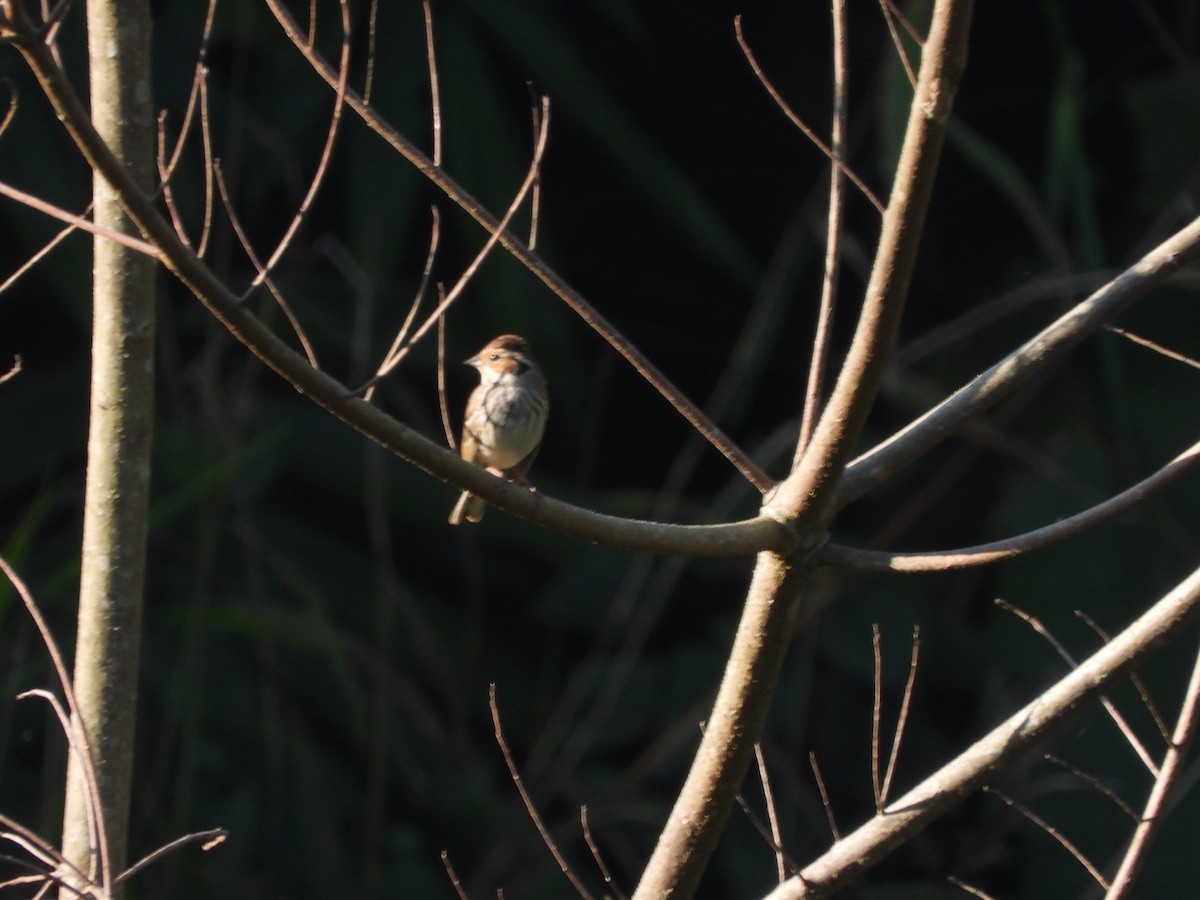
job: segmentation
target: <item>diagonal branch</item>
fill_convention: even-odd
[[[837,504],[839,508],[853,501],[957,431],[970,419],[987,409],[1059,361],[1080,342],[1148,293],[1152,287],[1200,256],[1200,218],[1197,218],[1142,257],[1139,261],[1089,296],[1009,355],[979,375],[941,403],[851,463],[838,489]]]
[[[1021,555],[1050,545],[1090,530],[1132,509],[1195,468],[1200,462],[1200,442],[1197,442],[1153,474],[1116,495],[1084,511],[1041,528],[1010,538],[960,550],[901,553],[862,550],[833,544],[826,545],[820,553],[827,563],[863,570],[915,572],[946,571],[987,564]]]
[[[807,900],[829,896],[927,827],[987,782],[991,775],[1040,743],[1142,662],[1161,645],[1190,626],[1200,614],[1200,572],[1198,568],[1107,645],[952,761],[835,845],[796,876],[767,895],[767,900]]]

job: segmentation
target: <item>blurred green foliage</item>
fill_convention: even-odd
[[[130,897],[453,897],[438,854],[446,850],[470,896],[562,897],[569,889],[522,808],[492,736],[487,685],[496,683],[506,734],[544,818],[585,881],[604,890],[577,825],[580,804],[619,883],[631,888],[680,785],[722,669],[751,563],[640,559],[571,541],[495,511],[475,530],[444,525],[455,491],[372,447],[276,381],[164,275],[160,311],[158,418],[133,847],[140,854],[189,831],[223,825],[232,837],[210,854],[184,848],[136,879]],[[733,41],[734,12],[767,73],[802,117],[824,134],[831,85],[827,12],[818,4],[466,0],[434,3],[447,170],[494,211],[504,209],[529,164],[532,98],[549,96],[553,122],[542,184],[538,250],[677,382],[701,401],[718,387],[736,349],[747,373],[721,422],[776,475],[791,457],[769,438],[797,415],[819,288],[827,166],[762,92]],[[1100,273],[1126,265],[1195,207],[1198,5],[1190,0],[1108,9],[1055,0],[1040,4],[978,4],[972,49],[903,330],[906,344],[1013,289],[1065,272]],[[1043,640],[991,602],[997,596],[1038,616],[1081,658],[1098,643],[1073,609],[1116,631],[1197,562],[1195,479],[1096,534],[1002,567],[943,576],[827,577],[840,601],[795,641],[764,744],[787,846],[802,861],[830,843],[806,757],[815,752],[843,830],[870,815],[871,625],[881,626],[887,724],[895,719],[913,628],[921,627],[921,665],[896,782],[903,790],[1065,671]],[[847,511],[834,538],[861,546],[935,550],[989,541],[1070,515],[1144,475],[1195,440],[1197,372],[1108,334],[996,412],[997,435],[949,442]],[[0,296],[0,370],[18,353],[25,369],[0,389],[0,549],[29,582],[64,644],[72,634],[86,429],[89,247],[75,235]],[[602,510],[647,517],[689,435],[685,424],[522,267],[496,254],[449,317],[447,379],[454,414],[472,385],[459,361],[500,331],[525,333],[551,377],[552,421],[532,478],[548,494]],[[358,382],[387,348],[418,286],[435,203],[443,232],[434,278],[451,284],[483,240],[478,228],[350,116],[327,183],[280,276],[328,371]],[[208,52],[212,137],[243,221],[260,251],[277,241],[307,185],[328,121],[332,93],[310,73],[263,7],[223,4]],[[1056,898],[1083,891],[1087,876],[1052,840],[992,797],[974,798],[867,877],[870,897],[941,896],[949,874],[1003,897]],[[0,590],[0,810],[54,837],[64,749],[46,712],[14,694],[52,680],[44,653],[12,592]],[[896,371],[867,435],[878,440],[986,366],[1084,292],[1049,287]],[[883,197],[910,93],[875,4],[849,4],[851,162]],[[0,146],[0,178],[76,211],[87,205],[89,177],[10,49],[0,59],[22,102]],[[421,7],[380,5],[372,100],[384,117],[424,147],[431,139]],[[1038,809],[1103,867],[1121,851],[1131,823],[1056,766],[1033,758],[1001,778],[1003,791]],[[179,126],[195,62],[203,3],[156,3],[156,101]],[[1051,747],[1139,805],[1150,780],[1102,713],[1088,713]],[[745,818],[736,813],[701,891],[704,897],[761,897],[774,881],[773,856]],[[1118,324],[1200,358],[1200,330],[1193,279],[1156,292]],[[705,522],[754,513],[755,499],[714,452],[702,453],[674,516]],[[1174,812],[1147,870],[1144,897],[1200,880],[1193,839],[1200,806],[1193,790]],[[432,341],[382,386],[380,404],[432,437],[440,435]],[[853,196],[837,340],[843,346],[877,230],[875,211]],[[6,201],[0,208],[0,277],[12,272],[58,230],[48,219]],[[1169,716],[1187,673],[1187,647],[1153,662],[1145,679]],[[236,291],[253,275],[229,228],[218,221],[208,259]],[[203,206],[201,158],[193,138],[173,188],[195,234]],[[72,75],[83,76],[79,15],[71,13],[62,40]],[[334,5],[321,4],[317,43],[333,59],[338,39]],[[356,84],[365,68],[367,8],[354,3]],[[753,341],[736,341],[752,315],[770,324]],[[284,333],[284,320],[258,295],[251,302]],[[745,796],[761,812],[761,790],[751,779]],[[1146,741],[1163,746],[1136,711]]]

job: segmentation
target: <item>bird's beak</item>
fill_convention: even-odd
[[[479,355],[476,355],[464,360],[464,364],[469,366],[476,367],[476,368],[482,364],[482,360],[480,359]]]

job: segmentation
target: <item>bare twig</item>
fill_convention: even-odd
[[[335,102],[321,155],[306,193],[292,219],[273,252],[262,267],[251,285],[250,290],[263,283],[283,255],[289,249],[298,230],[304,221],[318,192],[324,181],[339,130],[340,123],[346,106],[345,101],[349,72],[350,38],[350,13],[347,0],[340,0],[342,33],[341,54],[338,66],[338,76],[335,88]],[[315,26],[315,14],[312,20]]]
[[[778,877],[780,884],[786,879],[787,871],[779,820],[761,743],[756,743],[754,749],[760,782],[763,789],[765,807],[767,812],[771,841],[775,851]]]
[[[22,358],[18,355],[13,356],[13,362],[9,370],[0,376],[0,385],[17,376],[20,372],[22,368]]]
[[[1033,531],[999,541],[958,550],[899,553],[862,550],[828,543],[820,552],[829,563],[865,570],[880,571],[886,570],[907,572],[942,571],[988,564],[1034,551],[1091,530],[1132,509],[1200,465],[1200,441],[1174,458],[1155,473],[1107,500],[1084,511]]]
[[[813,342],[800,429],[791,469],[796,467],[811,438],[820,410],[821,399],[825,390],[826,371],[832,337],[832,320],[836,305],[839,280],[845,197],[843,170],[836,164],[831,167],[824,268],[820,306]],[[845,0],[834,0],[832,7],[833,36],[834,110],[831,127],[831,151],[836,162],[843,160],[846,125],[847,77],[845,19]]]
[[[616,884],[593,838],[588,819],[587,806],[583,805],[580,809],[580,818],[584,839],[605,882],[612,891],[617,900],[626,900],[626,896]]]
[[[384,361],[376,371],[378,376],[404,343],[428,288],[440,240],[440,212],[434,205],[431,209],[432,218],[429,247],[422,272],[422,276],[406,317],[384,357]],[[371,401],[376,384],[373,384],[363,393],[364,399]],[[439,301],[443,298],[439,290]]]
[[[845,164],[839,153],[829,147],[791,108],[766,76],[745,39],[742,29],[742,16],[738,15],[734,17],[735,32],[737,41],[754,73],[779,108],[788,118],[809,140],[817,149],[825,155],[838,170],[843,172],[856,186],[880,213],[885,212],[884,204],[857,174]]]
[[[1152,775],[1157,777],[1159,773],[1158,767],[1148,750],[1137,736],[1133,729],[1111,701],[1105,696],[1100,696],[1100,702],[1118,728]],[[1077,667],[1078,663],[1066,648],[1037,617],[1012,605],[1000,598],[995,599],[996,604],[1021,619],[1052,646],[1068,666]]]
[[[229,221],[245,253],[258,272],[255,283],[261,278],[265,283],[276,303],[283,312],[304,351],[308,364],[314,369],[320,369],[314,348],[301,323],[284,296],[267,272],[240,221],[228,190],[219,161],[213,165],[218,190]]]
[[[377,31],[379,0],[371,0],[369,7],[367,35],[366,68],[363,91],[364,102],[369,103],[374,83],[374,76],[377,57]]]
[[[448,851],[442,850],[440,856],[443,866],[459,900],[470,900],[464,889],[451,863]]]
[[[893,778],[901,744],[908,717],[918,665],[920,645],[920,626],[913,626],[912,649],[908,674],[906,681],[885,775],[879,793],[881,804],[886,804]]]
[[[1200,361],[1169,349],[1159,343],[1135,334],[1125,329],[1114,326],[1107,326],[1106,330],[1119,335],[1137,344],[1152,350],[1175,361],[1180,362],[1191,367],[1200,369]]]
[[[592,900],[592,896],[568,864],[543,822],[525,787],[509,747],[504,737],[496,696],[496,687],[494,683],[489,686],[489,707],[492,716],[495,737],[500,748],[511,778],[520,795],[529,816],[558,865],[575,889],[584,900]]]
[[[904,69],[910,84],[915,88],[917,80],[916,75],[896,25],[897,18],[908,27],[910,34],[916,33],[907,22],[891,0],[880,0],[881,10],[899,60]]]
[[[839,484],[837,506],[848,504],[963,427],[965,423],[1065,357],[1073,348],[1147,293],[1155,285],[1200,255],[1200,218],[1196,218],[1145,255],[1141,259],[1056,320],[1016,350],[959,389],[954,394],[851,463]]]
[[[1156,835],[1167,812],[1166,804],[1182,773],[1182,766],[1200,723],[1200,654],[1194,662],[1188,686],[1167,751],[1133,837],[1105,900],[1117,900],[1130,896],[1138,874],[1146,859],[1149,847]]]
[[[432,133],[432,159],[433,165],[440,167],[442,163],[442,125],[439,82],[433,30],[433,20],[430,0],[423,0],[427,61],[430,83],[430,94]]]
[[[813,773],[815,782],[825,811],[831,834],[836,842],[841,840],[841,833],[837,824],[830,799],[815,753],[810,751],[809,756],[810,769]]]
[[[1064,759],[1049,753],[1045,755],[1045,759],[1063,768],[1104,796],[1112,802],[1136,823],[1139,819],[1138,813],[1118,794],[1096,777],[1086,772]]]
[[[437,307],[409,339],[398,341],[393,350],[380,366],[376,374],[363,385],[356,393],[364,391],[384,378],[399,365],[419,340],[436,324],[450,306],[463,292],[483,263],[500,241],[500,237],[524,201],[537,178],[549,133],[549,98],[542,98],[542,126],[526,176],[498,225],[498,230],[491,235],[449,291],[441,298]]]
[[[1135,673],[1131,677],[1131,683],[1137,691],[1140,698],[1150,714],[1164,742],[1169,744],[1171,740],[1170,732],[1158,708],[1140,676]],[[1111,635],[1104,629],[1088,614],[1084,610],[1076,609],[1073,613],[1084,622],[1105,642],[1111,641]]]
[[[445,353],[445,318],[439,316],[437,338],[437,385],[440,415],[443,425],[448,447],[453,450],[458,447],[450,417],[446,390]],[[441,288],[439,284],[439,297],[441,293]]]
[[[83,230],[100,236],[153,258],[160,257],[157,248],[152,244],[134,237],[95,224],[81,215],[77,215],[3,182],[0,182],[0,195],[6,196],[38,211]]]
[[[189,844],[201,842],[203,850],[207,851],[223,843],[228,833],[223,827],[184,835],[155,850],[121,873],[114,881],[118,884],[129,879],[150,865],[171,852]]]
[[[607,342],[645,379],[759,491],[765,493],[773,487],[773,481],[754,460],[728,438],[715,423],[579,293],[572,288],[543,261],[510,232],[501,232],[499,242],[516,259],[524,265]],[[481,204],[415,146],[384,121],[354,91],[346,91],[346,103],[362,118],[364,122],[483,227],[496,234],[498,222]],[[312,47],[306,44],[294,17],[276,0],[268,0],[268,5],[288,37],[309,62],[317,74],[331,86],[337,84],[337,73]],[[491,501],[486,492],[475,492]]]
[[[1036,814],[1028,807],[998,790],[988,786],[984,786],[983,791],[998,798],[1010,808],[1015,810],[1060,844],[1091,876],[1100,886],[1107,890],[1109,886],[1108,882],[1094,865],[1087,858],[1080,849],[1073,844],[1061,831]]]

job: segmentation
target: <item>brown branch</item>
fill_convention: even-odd
[[[831,167],[824,267],[821,298],[806,386],[806,392],[799,435],[791,467],[796,468],[811,438],[820,410],[821,399],[825,390],[826,370],[831,348],[833,315],[835,310],[839,280],[844,209],[845,205],[844,172],[837,164]],[[846,125],[847,73],[846,69],[845,0],[834,0],[832,7],[833,34],[834,112],[831,128],[831,148],[834,160],[843,160]]]
[[[393,345],[393,350],[380,366],[377,372],[358,392],[376,384],[397,367],[421,338],[438,323],[452,304],[458,299],[497,244],[537,180],[549,133],[549,100],[543,96],[541,127],[535,144],[533,156],[526,176],[497,227],[460,276],[449,292],[442,296],[437,307],[410,338]]]
[[[335,102],[321,155],[309,186],[291,222],[280,239],[274,251],[251,284],[251,290],[263,282],[289,248],[296,234],[306,217],[325,178],[336,141],[344,111],[349,72],[350,40],[350,13],[347,0],[340,0],[339,5],[341,12],[342,38],[337,80],[335,86]]]
[[[1014,351],[904,428],[850,463],[841,481],[836,504],[840,507],[848,504],[962,428],[964,424],[1064,358],[1076,346],[1125,309],[1146,295],[1150,289],[1200,255],[1200,217],[1188,224]]]
[[[313,346],[306,334],[300,321],[261,261],[240,221],[224,178],[223,171],[218,160],[213,167],[219,193],[228,218],[238,240],[251,263],[258,272],[254,284],[264,282],[277,305],[281,309],[304,351],[307,362],[314,369],[319,369],[319,363]]]
[[[883,815],[873,817],[805,868],[802,873],[770,893],[766,900],[793,900],[828,897],[917,834],[985,784],[989,778],[1053,733],[1171,638],[1181,635],[1200,615],[1200,569],[1196,570],[1105,646],[950,762],[889,806]]]
[[[1015,810],[1060,844],[1092,877],[1106,891],[1109,887],[1109,883],[1081,850],[1060,831],[1025,805],[994,788],[985,786],[982,791],[998,798],[1011,809]]]
[[[626,896],[615,883],[610,871],[605,863],[591,832],[587,811],[587,806],[583,805],[580,809],[580,817],[583,834],[586,843],[606,884],[612,891],[617,900],[627,900]]]
[[[821,552],[822,558],[831,564],[869,571],[927,572],[952,570],[987,564],[1032,552],[1086,532],[1127,512],[1188,473],[1200,463],[1200,441],[1176,457],[1152,475],[1097,505],[1060,521],[1011,538],[952,551],[931,551],[910,553],[861,550],[828,543]]]
[[[1148,854],[1148,850],[1167,814],[1166,804],[1181,775],[1183,764],[1200,723],[1200,654],[1194,662],[1188,686],[1169,746],[1135,832],[1117,873],[1114,877],[1106,900],[1118,900],[1132,895],[1133,886]]]
[[[855,184],[863,194],[881,214],[885,212],[884,204],[857,174],[845,163],[836,147],[832,148],[823,141],[808,124],[795,113],[765,74],[744,37],[741,24],[742,18],[740,14],[734,17],[736,39],[752,70],[772,99],[785,115],[834,166]]]
[[[743,522],[703,526],[685,526],[633,520],[594,513],[550,498],[495,477],[444,449],[355,395],[345,385],[313,367],[245,309],[204,263],[177,238],[169,222],[163,219],[95,131],[79,99],[45,47],[24,30],[14,42],[41,85],[67,131],[93,170],[102,174],[142,234],[148,238],[169,270],[201,301],[224,328],[300,392],[371,439],[424,470],[486,499],[488,503],[581,539],[617,547],[673,555],[738,556],[765,550],[789,552],[797,546],[798,536],[767,515]],[[514,240],[506,234],[500,243]]]
[[[81,215],[77,215],[3,182],[0,182],[0,195],[6,196],[29,207],[77,228],[102,237],[148,256],[158,258],[158,250],[153,244],[96,224]]]
[[[513,782],[519,793],[529,816],[561,870],[584,900],[592,900],[592,896],[568,864],[546,827],[524,784],[510,749],[504,737],[496,696],[496,686],[493,682],[489,687],[489,706],[494,727],[494,734]]]

